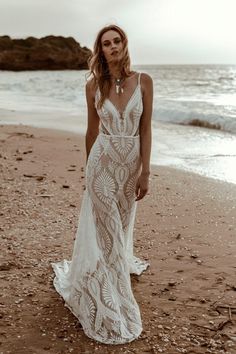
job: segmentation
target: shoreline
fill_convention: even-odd
[[[236,185],[165,166],[152,166],[150,192],[138,205],[134,233],[134,253],[150,262],[150,268],[140,276],[131,276],[133,292],[140,307],[143,324],[143,331],[139,339],[126,345],[108,346],[94,342],[85,336],[77,320],[64,305],[63,301],[55,291],[52,282],[54,275],[50,263],[71,257],[84,186],[85,154],[84,141],[81,135],[53,129],[37,128],[26,126],[1,125],[0,143],[1,191],[1,232],[2,254],[0,262],[2,281],[2,290],[0,314],[2,321],[0,350],[7,354],[31,354],[49,352],[53,354],[84,353],[95,352],[99,354],[141,353],[145,352],[175,354],[179,352],[205,354],[207,348],[209,353],[218,354],[224,353],[233,354],[236,348],[235,331],[236,310],[235,287],[235,272],[236,250],[235,230],[236,214],[235,204],[236,196]]]
[[[234,170],[230,171],[228,177],[224,177],[218,173],[219,174],[211,175],[204,170],[204,166],[206,163],[204,160],[206,157],[202,159],[202,166],[196,166],[195,157],[192,158],[192,164],[188,162],[185,166],[184,160],[181,162],[178,156],[175,156],[175,151],[171,150],[167,152],[167,147],[163,141],[159,142],[160,146],[156,145],[156,142],[159,138],[159,131],[162,130],[162,133],[170,134],[168,130],[172,131],[176,130],[176,138],[179,133],[178,129],[182,127],[188,131],[192,129],[200,129],[202,135],[209,133],[207,128],[192,127],[188,125],[182,125],[169,123],[155,122],[156,126],[153,130],[153,143],[151,161],[152,166],[161,167],[159,166],[167,167],[188,173],[193,174],[225,183],[236,185],[236,171]],[[58,128],[54,128],[55,122],[53,122],[53,126],[50,122],[43,121],[41,124],[37,123],[33,124],[23,123],[5,123],[0,121],[0,127],[4,127],[9,126],[17,128],[18,127],[49,130],[57,132],[59,134],[71,134],[76,136],[80,139],[84,137],[86,130],[85,122],[78,124],[78,117],[72,116],[75,120],[74,124],[70,128],[62,125],[58,122]],[[225,155],[225,160],[227,157],[231,160],[226,160],[218,166],[223,168],[231,170],[234,160],[236,165],[236,155]],[[217,162],[217,158],[221,160],[224,154],[214,154],[211,163],[213,167]],[[235,136],[231,134],[232,133],[219,131],[219,134],[225,135],[229,137]],[[66,119],[66,115],[59,115],[60,120]],[[56,113],[52,115],[45,114],[46,117],[51,116],[55,118],[57,116]],[[26,116],[31,117],[33,113],[27,113]],[[43,117],[39,112],[38,117]],[[214,168],[210,173],[215,173]],[[18,112],[15,117],[19,117]],[[32,116],[37,117],[35,113]],[[173,156],[171,156],[171,151],[173,152]],[[229,146],[226,150],[229,151]],[[236,135],[235,137],[235,144],[236,142]],[[210,163],[208,159],[207,163]]]

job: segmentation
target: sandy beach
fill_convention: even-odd
[[[0,211],[1,255],[0,263],[1,285],[0,310],[1,325],[0,330],[0,354],[73,354],[164,353],[170,354],[221,353],[236,354],[236,184],[226,183],[168,167],[152,166],[150,194],[138,204],[135,232],[135,253],[150,262],[150,268],[140,276],[132,276],[133,291],[141,310],[143,325],[143,333],[139,339],[126,345],[108,346],[97,343],[86,337],[78,321],[64,305],[63,301],[54,289],[52,282],[54,275],[50,263],[71,257],[84,186],[85,153],[83,136],[69,132],[18,125],[0,125],[0,160],[1,178],[0,191],[1,207]]]

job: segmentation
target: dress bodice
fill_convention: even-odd
[[[106,98],[101,108],[98,108],[98,102],[100,98],[100,91],[98,87],[95,97],[95,106],[98,114],[100,118],[99,132],[105,134],[109,135],[130,136],[135,136],[139,135],[139,126],[140,120],[143,110],[142,94],[140,80],[141,72],[138,75],[138,81],[137,85],[129,99],[123,111],[124,112],[120,112],[110,99]]]

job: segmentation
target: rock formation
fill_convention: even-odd
[[[79,43],[75,41],[75,39],[71,37],[66,38],[61,36],[54,36],[50,35],[39,39],[33,37],[29,37],[25,39],[12,39],[8,36],[0,36],[0,70],[11,70],[15,71],[28,70],[58,70],[71,69],[75,70],[88,68],[87,61],[92,52],[87,47],[81,47]]]

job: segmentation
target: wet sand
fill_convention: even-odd
[[[84,137],[74,133],[24,126],[0,125],[1,208],[0,213],[1,250],[0,268],[1,282],[0,315],[1,320],[0,335],[0,354],[40,354],[46,353],[61,354],[100,353],[104,354],[133,353],[166,353],[170,354],[185,353],[236,353],[236,192],[236,185],[215,180],[165,166],[152,166],[150,194],[138,204],[135,229],[135,254],[150,261],[151,267],[140,276],[132,276],[133,291],[141,309],[144,329],[140,339],[126,345],[110,346],[99,344],[86,337],[77,320],[64,305],[63,301],[54,289],[52,282],[54,275],[50,263],[71,257],[84,185],[85,152],[84,147]]]

